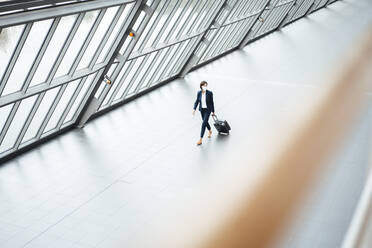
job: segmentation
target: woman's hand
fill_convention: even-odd
[[[216,113],[212,112],[212,116],[215,116],[215,114]]]
[[[192,114],[194,117],[195,113],[195,110],[193,109]]]

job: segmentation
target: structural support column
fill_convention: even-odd
[[[161,0],[156,0],[152,3],[151,7],[145,4],[142,7],[142,12],[143,10],[146,14],[143,20],[139,26],[137,30],[130,29],[130,31],[133,35],[132,40],[123,54],[118,53],[116,58],[119,62],[118,66],[115,69],[112,74],[110,79],[112,83],[105,86],[102,92],[98,97],[98,109],[102,105],[104,101],[114,84],[122,84],[123,80],[118,81],[117,79],[125,64],[128,60],[137,44],[139,40],[146,28],[159,4],[160,4]],[[132,61],[127,69],[127,72],[133,68],[134,64]],[[111,95],[111,97],[115,97],[116,93]],[[114,90],[119,90],[119,86]],[[130,26],[131,28],[134,24]]]
[[[118,42],[116,46],[112,47],[108,55],[110,58],[105,68],[99,72],[98,72],[94,83],[94,87],[89,96],[84,106],[78,116],[76,123],[77,126],[81,128],[98,109],[99,103],[98,99],[94,97],[110,68],[113,65],[122,45],[123,45],[125,41],[128,37],[130,32],[131,32],[131,28],[135,23],[140,15],[141,11],[146,9],[145,0],[140,0],[136,2],[136,3],[131,14],[128,16],[128,20],[125,25],[125,26],[122,30],[117,37],[120,37],[120,41]]]

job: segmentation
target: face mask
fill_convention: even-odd
[[[207,90],[207,87],[206,86],[202,86],[202,90],[205,91]]]

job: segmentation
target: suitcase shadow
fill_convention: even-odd
[[[226,134],[220,133],[222,134],[217,134],[216,139],[217,142],[223,142],[227,141],[229,137],[231,134]]]

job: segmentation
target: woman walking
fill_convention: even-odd
[[[210,126],[208,122],[210,114],[215,115],[214,111],[213,93],[207,89],[208,84],[205,80],[200,83],[200,91],[198,91],[192,114],[194,115],[197,108],[199,104],[199,110],[201,114],[202,120],[203,120],[201,128],[200,140],[197,143],[197,145],[201,145],[202,141],[205,131],[206,127],[209,131],[208,136],[209,139],[211,137],[212,133],[211,127]]]

